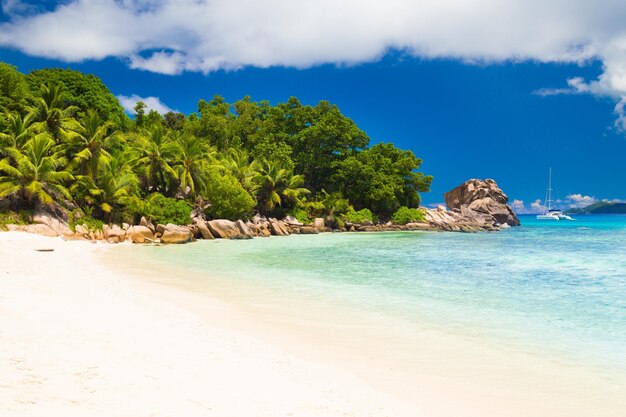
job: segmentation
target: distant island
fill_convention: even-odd
[[[567,213],[572,214],[626,214],[626,203],[615,202],[605,201],[600,201],[581,208],[573,208],[568,210]]]

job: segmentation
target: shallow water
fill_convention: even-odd
[[[161,281],[187,279],[187,286],[197,291],[208,291],[220,280],[227,280],[246,287],[255,295],[258,305],[280,303],[286,293],[293,299],[312,299],[334,306],[343,306],[359,311],[375,312],[386,317],[379,326],[393,326],[393,322],[414,323],[422,329],[434,328],[469,338],[486,339],[533,354],[549,353],[563,362],[607,369],[626,376],[626,216],[581,216],[574,222],[536,221],[533,216],[521,216],[523,226],[494,233],[471,234],[415,232],[383,233],[352,233],[263,238],[246,241],[205,241],[183,246],[144,246],[131,248],[132,256],[192,272],[184,277],[165,278]]]

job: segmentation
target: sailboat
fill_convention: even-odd
[[[571,217],[563,213],[562,210],[552,208],[552,174],[552,170],[550,167],[549,172],[549,178],[548,187],[546,195],[546,202],[545,209],[544,213],[536,216],[537,220],[575,220]]]

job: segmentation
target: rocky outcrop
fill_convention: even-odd
[[[136,226],[131,226],[127,232],[128,236],[133,243],[151,243],[155,241],[155,237],[153,233],[149,228],[145,226],[138,225]]]
[[[219,219],[217,220],[211,220],[206,223],[212,235],[217,238],[230,239],[235,239],[240,238],[241,233],[235,222],[229,220]]]
[[[475,179],[471,179],[450,191],[444,194],[446,205],[454,212],[461,215],[461,219],[456,220],[487,225],[496,226],[506,224],[509,226],[517,226],[521,223],[511,208],[507,205],[508,199],[507,195],[500,189],[494,180],[490,179],[483,180]]]
[[[189,228],[172,224],[167,224],[160,239],[160,243],[171,244],[181,244],[191,242],[194,240],[194,235]]]

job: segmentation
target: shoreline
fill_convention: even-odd
[[[442,334],[436,329],[418,332],[413,329],[405,329],[421,346],[420,355],[407,362],[407,354],[389,357],[389,346],[402,347],[403,340],[390,333],[385,340],[377,339],[363,323],[363,317],[352,317],[344,311],[338,318],[333,307],[297,300],[276,307],[259,304],[254,309],[242,301],[241,287],[216,287],[213,293],[200,293],[168,284],[151,282],[147,277],[158,273],[157,268],[117,256],[114,252],[128,252],[126,245],[88,245],[83,242],[68,242],[31,235],[0,234],[0,245],[28,252],[3,261],[9,273],[26,274],[28,289],[17,282],[6,281],[3,273],[3,293],[28,298],[31,290],[50,292],[51,300],[61,305],[79,301],[85,291],[98,296],[103,305],[121,303],[122,311],[115,311],[116,324],[129,331],[127,321],[147,327],[145,336],[153,338],[154,322],[166,318],[169,331],[194,330],[185,334],[187,346],[198,355],[178,364],[192,372],[206,353],[197,349],[211,349],[222,357],[211,364],[230,376],[231,370],[224,364],[245,361],[266,384],[266,376],[278,374],[272,392],[292,391],[294,415],[341,415],[338,410],[349,415],[503,416],[542,415],[585,416],[593,406],[595,415],[617,416],[620,409],[613,407],[616,399],[608,395],[601,403],[590,393],[599,394],[595,375],[581,375],[560,365],[462,341]],[[243,415],[288,415],[282,404],[284,395],[273,394],[272,401],[252,404]],[[163,335],[165,347],[143,353],[143,361],[168,375],[175,369],[159,369],[159,356],[182,353],[169,345],[171,336]],[[38,333],[63,325],[44,315],[36,328],[28,329],[30,340],[23,340],[21,346],[25,351]],[[14,265],[32,256],[44,260],[54,258],[55,266],[44,273],[36,271],[35,262],[24,265]],[[87,409],[80,402],[74,406],[83,411],[82,415],[121,414],[115,408]],[[0,311],[6,320],[18,305],[0,297]],[[248,397],[260,400],[253,392],[221,390],[220,396]],[[142,343],[135,347],[127,340],[113,340],[139,355]],[[216,383],[211,376],[195,373],[197,383]],[[259,351],[241,348],[250,344],[270,353],[259,361]],[[89,342],[90,334],[71,334],[77,343]],[[145,394],[144,400],[160,395],[154,383]],[[0,367],[0,375],[12,375],[21,365],[11,363],[5,373]],[[313,376],[316,382],[300,392],[302,379]],[[54,247],[53,253],[34,252],[33,245]],[[125,373],[113,375],[116,385],[128,379]],[[50,380],[56,378],[55,371],[65,371],[61,368],[47,368]],[[279,370],[266,366],[268,362],[287,364]],[[202,415],[236,415],[224,407],[220,413]],[[22,383],[19,389],[37,389],[37,385]],[[104,339],[95,341],[94,349],[101,350]],[[328,397],[328,384],[333,384],[334,398]],[[135,415],[148,415],[146,410],[138,408]],[[215,374],[215,369],[203,367],[207,374]],[[70,416],[74,405],[62,409]],[[223,340],[205,337],[209,334],[221,336]],[[36,347],[30,346],[30,354],[37,356]],[[262,403],[269,414],[258,412]],[[250,378],[245,372],[232,377]],[[54,281],[46,280],[44,274],[52,274]],[[185,415],[196,415],[192,406]],[[288,381],[282,371],[295,378]],[[109,327],[108,332],[116,333],[119,329]],[[178,406],[169,402],[163,408]],[[334,326],[323,326],[332,319]],[[125,305],[120,299],[134,301]],[[0,348],[3,356],[11,353]],[[117,358],[123,363],[128,355]],[[380,319],[371,315],[366,320]],[[72,285],[80,285],[78,293]],[[57,351],[61,357],[68,352]],[[232,351],[233,343],[239,348]]]

